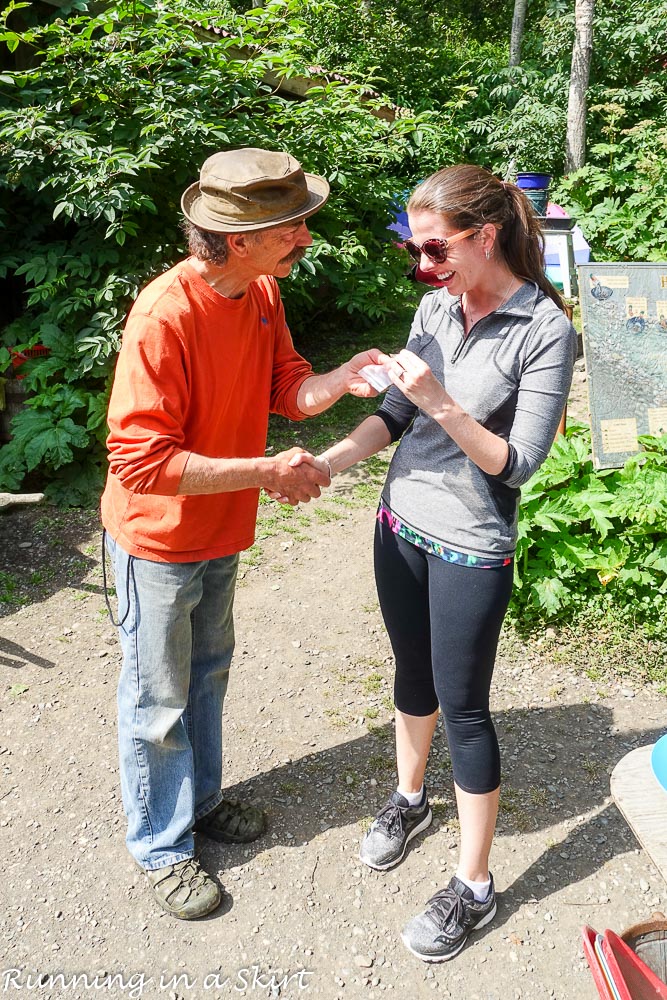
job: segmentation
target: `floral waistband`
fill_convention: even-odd
[[[453,550],[425,536],[406,525],[389,509],[381,499],[376,516],[379,522],[385,524],[397,535],[419,548],[448,562],[468,567],[483,569],[494,569],[506,566],[512,562],[511,558],[494,558],[471,555]]]

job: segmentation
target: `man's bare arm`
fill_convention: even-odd
[[[297,404],[302,413],[311,416],[322,412],[347,393],[364,398],[369,398],[377,395],[377,392],[358,371],[365,366],[375,364],[380,352],[376,348],[356,355],[338,368],[326,374],[309,376],[300,386],[297,398]]]
[[[299,448],[294,448],[275,456],[251,458],[213,458],[192,453],[189,457],[182,475],[178,491],[178,495],[193,495],[223,493],[252,488],[264,488],[272,492],[288,495],[293,503],[304,502],[320,495],[320,487],[329,485],[329,476],[309,463],[294,468],[288,463],[297,454],[308,454]]]

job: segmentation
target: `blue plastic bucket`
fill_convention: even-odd
[[[651,762],[653,771],[657,779],[664,789],[667,791],[667,732],[655,743],[651,756]]]
[[[516,183],[519,188],[526,189],[544,189],[548,188],[551,180],[551,176],[547,174],[528,172],[518,173]]]

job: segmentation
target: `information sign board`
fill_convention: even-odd
[[[667,263],[596,263],[578,266],[584,349],[587,373],[594,463],[596,468],[620,467],[631,456],[639,451],[638,436],[642,434],[667,435]]]

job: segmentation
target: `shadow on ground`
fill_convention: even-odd
[[[538,901],[597,872],[608,859],[637,845],[619,812],[609,802],[609,776],[618,761],[633,747],[654,742],[663,732],[658,729],[638,729],[631,732],[615,733],[611,709],[600,705],[576,704],[549,708],[500,711],[494,715],[504,761],[504,779],[496,843],[500,849],[504,838],[557,827],[567,820],[571,824],[566,835],[554,841],[503,893],[499,908],[499,921],[507,920],[522,904]],[[250,793],[269,810],[271,845],[300,846],[328,828],[359,824],[358,836],[396,783],[393,765],[393,727],[387,724],[370,734],[265,771],[228,790],[230,795],[246,798]],[[443,738],[438,732],[426,776],[430,795],[436,799],[435,814],[442,828],[431,827],[424,837],[446,837],[449,843],[457,834],[451,772]],[[223,868],[261,853],[268,846],[265,838],[242,849],[207,844],[206,850]],[[374,777],[378,786],[369,785]],[[442,829],[452,823],[448,833]]]
[[[102,586],[85,580],[98,559],[97,550],[101,543],[101,533],[98,512],[89,510],[61,510],[43,505],[36,507],[10,509],[0,514],[0,618],[14,613],[20,608],[40,603],[64,588],[74,588],[102,594]],[[84,554],[80,548],[89,548],[90,555]]]
[[[46,669],[50,669],[54,667],[54,662],[30,652],[20,645],[10,641],[0,635],[0,666],[7,666],[13,668],[20,668],[25,666],[30,663]]]

